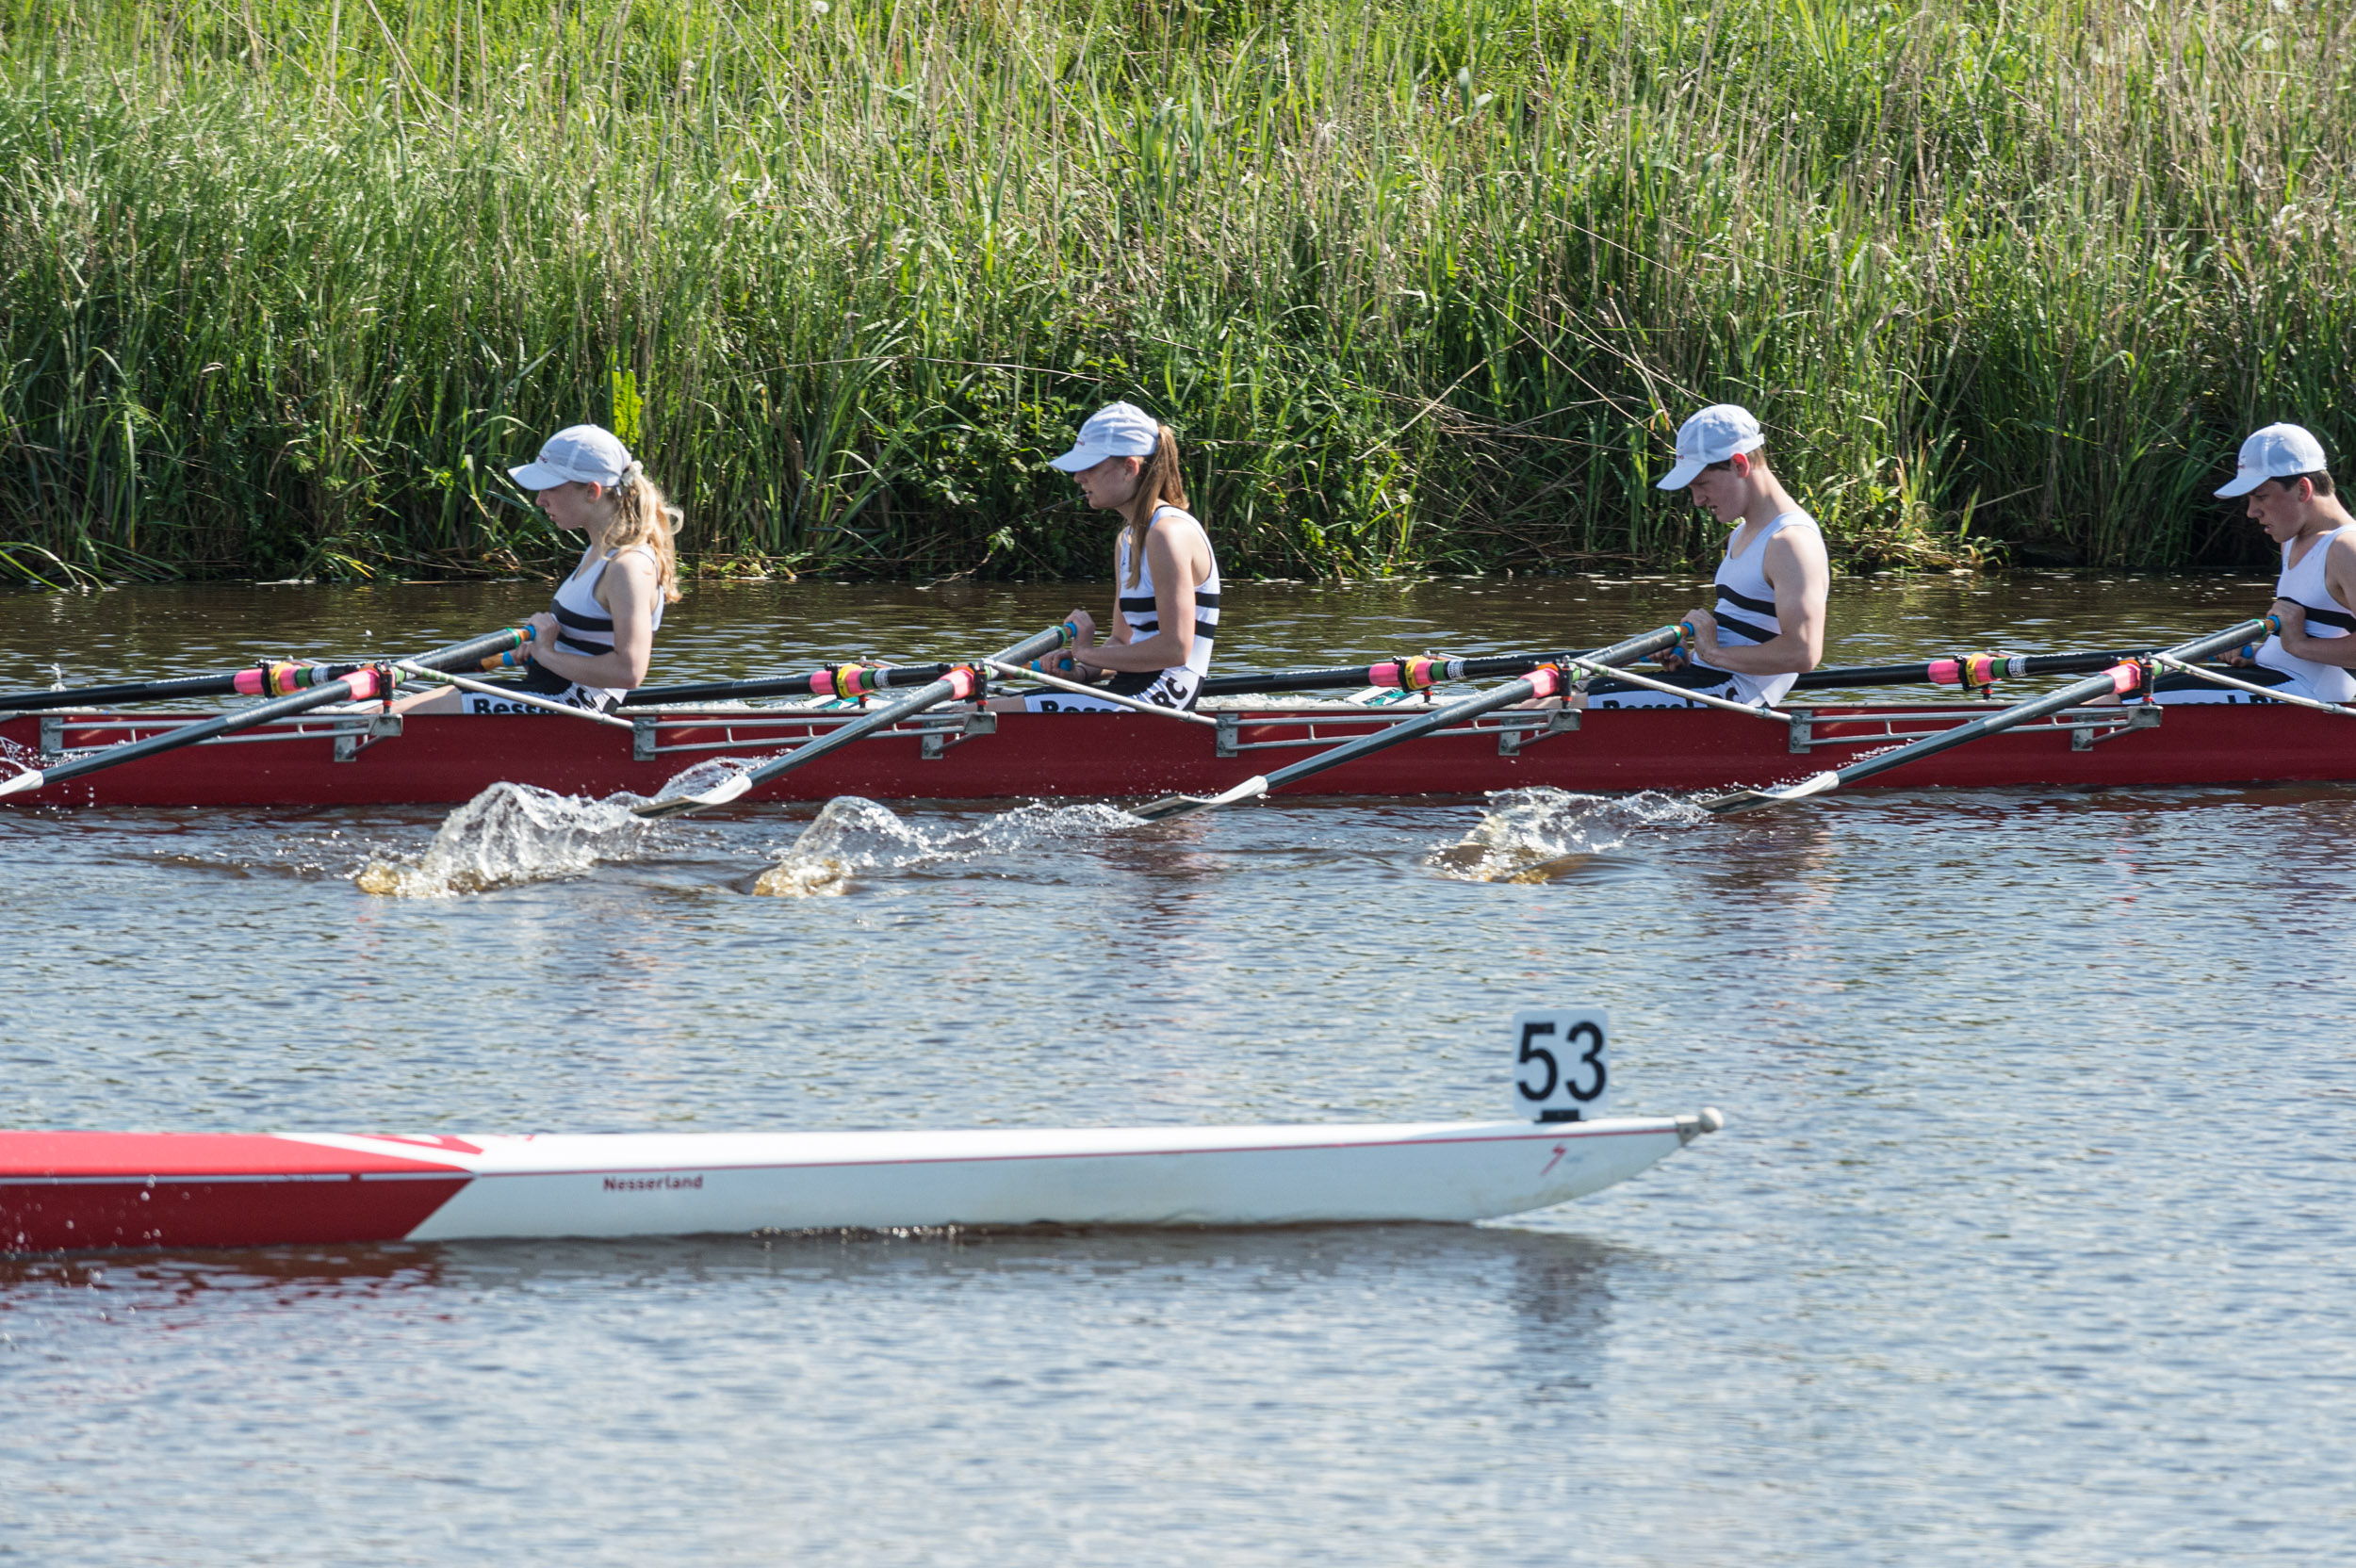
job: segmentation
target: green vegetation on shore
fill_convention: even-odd
[[[550,558],[554,542],[492,475],[576,417],[614,422],[688,510],[691,556],[842,572],[1100,573],[1107,531],[1043,462],[1107,395],[1132,396],[1178,427],[1230,571],[1304,576],[1698,562],[1716,532],[1647,487],[1685,411],[1724,397],[1759,410],[1784,470],[1854,566],[2017,559],[2151,567],[2254,561],[2244,529],[2207,496],[2248,427],[2289,416],[2350,452],[2356,10],[2300,0],[1853,3],[1830,0],[1219,0],[1157,8],[1068,0],[0,0],[0,576],[482,572]]]

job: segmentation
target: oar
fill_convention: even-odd
[[[1404,657],[1383,660],[1366,665],[1335,666],[1265,673],[1246,673],[1208,678],[1200,687],[1203,697],[1373,686],[1423,692],[1437,684],[1524,675],[1559,658],[1560,654],[1516,653],[1464,659],[1444,659],[1434,656]]]
[[[0,712],[65,709],[90,709],[111,704],[162,701],[184,697],[230,694],[277,694],[338,679],[368,667],[360,664],[316,665],[265,664],[224,674],[144,682],[114,684],[0,696]]]
[[[974,696],[984,690],[988,677],[966,665],[957,665],[901,701],[877,710],[750,769],[735,773],[706,791],[647,801],[631,808],[638,817],[660,818],[710,808],[742,797],[757,785],[942,703]],[[1076,629],[1068,621],[995,655],[997,662],[1021,664],[1060,648],[1075,639]]]
[[[2102,673],[1988,716],[1832,772],[1822,773],[1795,786],[1775,791],[1746,791],[1697,801],[1698,807],[1715,814],[1730,814],[1808,798],[2099,697],[2134,692],[2143,681],[2143,670],[2130,661],[2117,664]],[[2271,615],[2166,649],[2165,657],[2190,662],[2277,630],[2279,622]]]
[[[1589,657],[1582,649],[1561,653],[1517,653],[1463,659],[1427,657],[1388,659],[1363,665],[1322,667],[1215,677],[1202,683],[1204,697],[1380,686],[1422,692],[1439,684],[1517,676],[1565,657]],[[1988,655],[1955,656],[1917,663],[1824,667],[1799,676],[1793,689],[1829,689],[1909,684],[1985,687],[1997,678],[2094,672],[2140,656],[2139,651],[2015,656]],[[1591,696],[1628,688],[1605,678],[1588,686]]]
[[[1562,694],[1569,685],[1561,668],[1545,663],[1522,678],[1353,740],[1264,776],[1257,776],[1214,797],[1166,796],[1132,810],[1130,814],[1146,821],[1158,821],[1261,797],[1288,784],[1430,733],[1522,701]],[[1597,663],[1614,665],[1627,663],[1681,643],[1687,631],[1682,625],[1663,628],[1585,656]]]
[[[43,769],[29,770],[0,784],[0,796],[20,793],[291,716],[335,702],[387,696],[397,677],[390,670],[366,665],[350,675],[240,710],[176,727],[166,733],[119,744]],[[511,628],[418,656],[410,662],[434,670],[465,665],[521,645],[532,638],[529,628]]]
[[[1947,657],[1919,663],[1820,668],[1798,676],[1793,689],[1821,689],[1905,684],[1923,684],[1988,688],[2000,679],[2060,674],[2087,674],[2143,657],[2141,651],[2010,656],[1988,654]]]
[[[750,699],[768,696],[807,695],[859,697],[885,689],[915,686],[944,678],[953,666],[943,663],[906,666],[848,664],[800,674],[737,680],[641,687],[623,694],[620,707]]]

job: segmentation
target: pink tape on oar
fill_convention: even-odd
[[[1431,690],[1437,682],[1441,662],[1428,656],[1417,656],[1385,661],[1367,667],[1368,683],[1376,687],[1397,688],[1412,692]]]
[[[1928,666],[1928,676],[1931,682],[1942,685],[1961,685],[1963,680],[1961,661],[1954,659],[1933,660]]]
[[[2141,667],[2135,663],[2129,662],[2114,666],[2104,673],[2110,678],[2115,693],[2123,695],[2135,692],[2143,683],[2143,673]]]
[[[375,667],[359,669],[345,678],[352,684],[353,700],[370,700],[382,695],[389,695],[390,684],[384,679],[383,672]]]
[[[869,668],[853,663],[843,666],[815,670],[810,675],[811,692],[816,695],[860,699],[878,689],[865,680]]]
[[[323,685],[347,677],[357,667],[282,662],[237,672],[234,678],[234,689],[241,694],[278,697]]]
[[[975,672],[969,667],[960,665],[953,668],[944,678],[951,685],[954,700],[963,700],[972,697],[978,683]]]
[[[1531,685],[1535,698],[1545,698],[1561,694],[1565,689],[1562,671],[1556,665],[1542,665],[1527,677]]]

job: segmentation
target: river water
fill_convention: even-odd
[[[2345,1559],[2356,1390],[2348,956],[2356,904],[2356,791],[2306,789],[1869,794],[1726,822],[1661,800],[1521,802],[1517,828],[1589,853],[1568,877],[1534,886],[1462,879],[1432,858],[1482,821],[1481,802],[1249,808],[1137,836],[1090,808],[849,815],[839,897],[749,897],[813,813],[770,808],[570,841],[567,870],[459,897],[371,897],[354,874],[424,855],[443,812],[0,812],[0,901],[14,984],[0,1038],[0,1125],[470,1132],[1366,1119],[1506,1115],[1505,1019],[1518,1004],[1590,999],[1612,1011],[1622,1111],[1726,1110],[1727,1131],[1588,1201],[1501,1225],[1239,1233],[777,1236],[129,1255],[0,1262],[0,1561],[74,1562],[2102,1564]],[[200,672],[253,657],[433,646],[536,606],[545,585],[178,588],[0,601],[0,684]],[[1225,667],[1606,642],[1689,606],[1690,582],[1569,580],[1365,588],[1231,587]],[[2264,584],[2030,576],[1839,584],[1833,661],[2108,645],[2198,631],[2264,609]],[[701,586],[671,613],[656,678],[729,675],[865,654],[922,659],[994,645],[1070,607],[1064,587]]]

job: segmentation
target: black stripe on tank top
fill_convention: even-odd
[[[1156,609],[1157,599],[1150,596],[1123,596],[1118,599],[1118,607],[1122,612],[1138,613],[1153,612]],[[1197,591],[1194,596],[1196,607],[1200,609],[1218,609],[1219,605],[1219,594]]]
[[[2356,633],[2356,615],[2343,612],[2308,606],[2299,601],[2292,602],[2300,602],[2307,621],[2338,629],[2344,632]]]
[[[1731,630],[1762,645],[1776,636],[1777,632],[1720,613],[1715,618],[1721,629]]]
[[[1719,597],[1730,601],[1739,608],[1757,613],[1772,616],[1777,614],[1777,606],[1771,600],[1762,600],[1741,594],[1722,584],[1716,584],[1716,593]]]
[[[1214,642],[1218,634],[1217,624],[1198,619],[1194,624],[1194,632],[1197,639],[1206,642]],[[1160,629],[1157,621],[1130,624],[1133,635],[1139,637],[1148,637],[1158,634]]]
[[[591,616],[570,610],[560,602],[552,601],[551,610],[561,626],[575,630],[611,633],[614,628],[614,623],[611,618]]]

